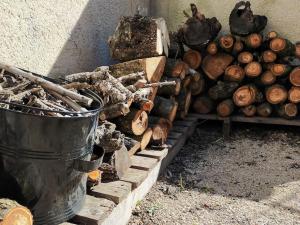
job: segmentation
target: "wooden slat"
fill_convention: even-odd
[[[153,158],[160,160],[164,158],[167,154],[168,153],[168,149],[166,147],[165,149],[159,150],[145,150],[141,151],[136,154],[137,156],[141,156]]]
[[[131,157],[131,163],[132,161],[131,168],[133,168],[143,170],[149,171],[151,169],[156,165],[158,160],[157,159],[149,158],[135,155]]]
[[[183,133],[187,132],[189,129],[190,128],[186,127],[178,126],[174,125],[171,130],[170,132],[174,132],[172,131]]]
[[[83,208],[80,211],[70,222],[81,224],[94,225],[102,224],[98,221],[103,221],[112,211],[116,204],[109,200],[101,198],[97,198],[92,196],[87,195],[85,201]]]
[[[62,223],[59,225],[76,225],[76,224],[68,222],[64,222],[66,223]]]
[[[134,189],[138,187],[147,177],[148,173],[147,171],[137,169],[129,168],[120,180],[128,182],[132,184],[132,188]]]
[[[195,123],[195,121],[181,120],[177,120],[179,121],[175,121],[173,124],[173,126],[178,127],[190,127],[194,125]]]
[[[168,135],[168,139],[179,139],[182,135],[182,133],[181,132],[171,131]]]
[[[117,204],[124,200],[131,191],[132,189],[132,184],[128,182],[120,181],[115,181],[113,182],[105,183],[101,183],[98,185],[92,188],[90,195],[91,195],[98,198],[105,198],[112,201]]]

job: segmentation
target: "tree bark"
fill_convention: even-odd
[[[241,52],[238,56],[238,62],[242,64],[247,64],[253,61],[253,54],[249,52],[245,51],[243,52]]]
[[[180,93],[176,98],[176,100],[178,103],[177,118],[184,119],[186,116],[188,114],[191,102],[191,91],[187,89],[183,88],[180,92]]]
[[[300,103],[300,87],[293,86],[293,88],[292,86],[288,93],[288,100],[293,103],[298,104],[296,103]]]
[[[298,87],[300,86],[300,67],[296,67],[296,69],[295,67],[289,75],[289,79],[291,84]]]
[[[286,56],[290,56],[295,54],[295,45],[290,42],[289,40],[281,38],[278,37],[271,40],[270,45],[270,49],[280,56],[282,57]]]
[[[162,81],[175,81],[176,83],[175,85],[169,86],[163,86],[158,88],[158,90],[157,94],[163,96],[171,96],[178,95],[180,91],[181,87],[181,80],[178,78],[174,78],[164,77],[163,76]]]
[[[202,56],[201,56],[200,52],[191,49],[186,52],[185,53],[183,57],[183,61],[188,64],[189,67],[193,69],[197,69],[200,65],[202,60]]]
[[[256,102],[257,100],[257,96],[259,95],[258,90],[254,85],[245,85],[240,87],[234,92],[233,96],[233,100],[236,106],[237,105],[239,107],[245,107],[250,105]]]
[[[254,61],[249,63],[248,63],[244,69],[245,71],[246,76],[253,78],[254,77],[258,77],[262,72],[262,67],[260,63]]]
[[[15,201],[8,199],[0,199],[0,221],[1,225],[15,225],[19,224],[26,225],[33,225],[33,218],[31,213],[30,210],[23,206],[22,206]]]
[[[274,85],[273,85],[268,88],[267,89],[265,94],[266,98],[267,101],[271,104],[278,104],[283,103],[287,100],[288,94],[288,93],[284,86],[276,84]]]
[[[268,103],[263,103],[258,106],[257,107],[257,114],[260,116],[265,117],[269,117],[271,115],[272,111],[272,106]]]
[[[237,65],[232,65],[228,67],[227,67],[225,71],[224,78],[225,81],[238,82],[242,82],[245,76],[245,72],[243,68]]]
[[[279,115],[279,116],[283,117],[287,119],[292,119],[296,117],[298,113],[298,108],[296,104],[292,103],[285,103],[287,104],[280,105],[277,110],[277,111]]]
[[[234,109],[234,104],[232,100],[231,99],[228,99],[224,100],[218,104],[217,108],[217,112],[219,116],[223,117],[227,117],[231,115],[233,113]]]
[[[205,114],[207,114],[213,111],[214,109],[215,104],[214,104],[213,100],[206,96],[200,96],[196,98],[193,104],[193,108],[196,113]]]
[[[118,104],[107,106],[102,109],[99,115],[99,119],[103,121],[103,120],[112,119],[120,116],[125,115],[130,112],[128,104],[124,103],[118,103]]]
[[[239,84],[235,82],[226,82],[218,81],[216,85],[212,87],[208,90],[208,94],[211,99],[216,100],[220,100],[228,98],[230,98],[236,89],[238,88]]]
[[[242,108],[241,109],[242,112],[245,116],[250,117],[251,117],[255,115],[257,110],[255,105],[248,105],[250,106],[246,106]]]
[[[213,80],[217,80],[224,72],[227,67],[231,64],[234,59],[231,55],[223,53],[218,53],[214,55],[207,55],[204,59],[202,64],[202,68],[205,73],[209,78]]]
[[[176,116],[177,109],[178,107],[178,103],[175,101],[158,96],[157,96],[154,101],[154,107],[152,111],[153,113],[153,115],[157,116],[162,117],[169,120],[171,122],[173,122]]]

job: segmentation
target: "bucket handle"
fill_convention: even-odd
[[[87,173],[93,171],[97,169],[101,166],[103,159],[104,155],[104,151],[102,149],[102,152],[98,155],[97,159],[90,161],[83,160],[79,159],[75,159],[74,161],[73,168],[78,171],[80,172]]]

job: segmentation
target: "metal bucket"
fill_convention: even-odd
[[[73,112],[69,117],[55,117],[41,116],[0,108],[0,197],[5,197],[13,199],[26,206],[32,211],[34,218],[34,224],[43,225],[54,225],[66,221],[74,216],[80,209],[83,203],[86,192],[86,173],[99,167],[102,161],[103,153],[97,160],[89,161],[93,150],[94,136],[98,121],[98,116],[100,108],[100,104],[93,109],[87,112],[76,115],[75,117]]]

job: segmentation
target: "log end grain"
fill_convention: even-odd
[[[183,61],[188,64],[190,68],[195,69],[197,69],[200,65],[202,60],[202,56],[201,56],[200,52],[191,49],[189,50],[184,54]]]
[[[271,86],[266,90],[266,98],[269,103],[274,104],[279,104],[285,102],[288,96],[288,94],[285,88],[281,85],[276,84]]]
[[[262,58],[265,63],[270,63],[274,62],[277,58],[276,52],[275,54],[274,52],[270,50],[267,50],[262,53]]]
[[[242,63],[243,64],[247,64],[253,61],[253,54],[249,52],[245,51],[246,52],[241,52],[238,56],[238,62]]]
[[[234,92],[233,97],[234,103],[239,107],[244,107],[252,104],[255,102],[257,93],[257,89],[254,87],[250,85],[245,85],[240,87]]]
[[[288,98],[290,102],[294,103],[298,104],[296,103],[300,103],[300,87],[293,86],[289,91],[288,94]]]
[[[262,68],[260,63],[253,61],[255,62],[252,62],[248,63],[244,69],[245,69],[245,72],[246,76],[251,77],[257,77],[261,74],[262,70]]]
[[[290,72],[289,79],[292,85],[293,84],[295,86],[300,86],[300,67],[295,68],[291,73]]]
[[[212,43],[209,43],[206,50],[207,50],[207,51],[210,55],[214,55],[218,52],[218,48],[216,43],[214,42],[210,42]]]
[[[237,65],[232,65],[226,68],[225,73],[224,80],[229,81],[237,82],[241,82],[244,78],[245,76],[245,72],[243,68]]]

